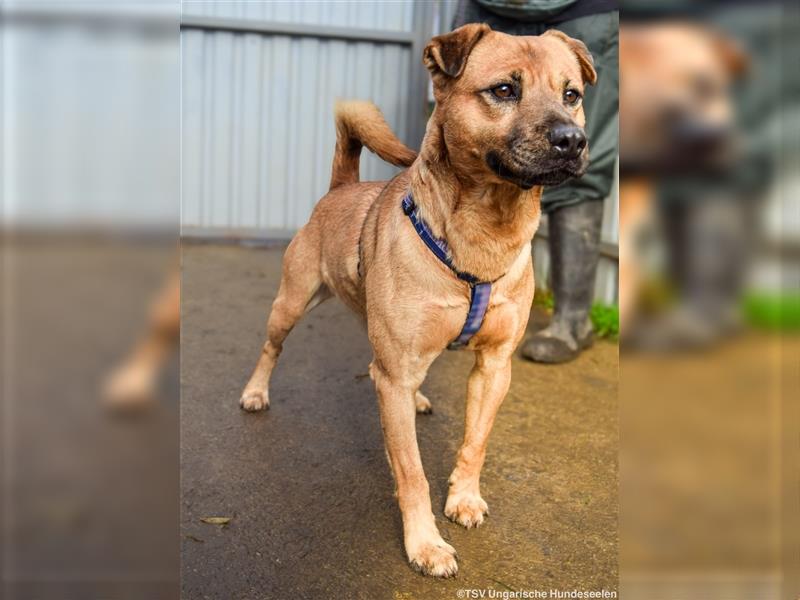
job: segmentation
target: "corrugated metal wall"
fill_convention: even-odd
[[[431,35],[449,29],[455,2],[385,2],[183,2],[184,23],[207,18],[205,28],[182,28],[183,99],[183,195],[182,226],[184,235],[288,238],[306,222],[317,200],[327,191],[335,139],[332,109],[337,98],[356,98],[374,101],[383,111],[391,127],[403,141],[415,148],[424,126],[425,112],[408,105],[415,98],[427,97],[427,74],[421,64],[421,46]],[[597,299],[607,302],[616,301],[617,271],[615,258],[607,256],[601,259],[596,289]],[[389,179],[396,170],[365,151],[361,178],[366,180]],[[617,198],[616,191],[607,202],[602,237],[609,245],[617,246]],[[326,36],[330,28],[359,32],[395,34],[390,41],[353,41]],[[546,283],[549,267],[546,243],[539,239],[535,246],[537,281]],[[320,34],[292,35],[292,25],[320,27]],[[263,29],[261,33],[245,32],[248,22]]]
[[[35,228],[162,228],[175,233],[178,223],[178,179],[180,118],[178,40],[174,33],[179,15],[167,7],[129,7],[124,12],[103,6],[43,6],[23,2],[10,6],[0,4],[0,158],[0,220],[3,224]]]
[[[260,1],[202,1],[183,0],[182,5],[184,15],[197,15],[236,18],[257,21],[267,21],[310,24],[395,31],[410,31],[413,23],[413,2],[394,0],[385,0],[381,2],[366,2],[357,0],[317,1],[312,0],[301,2],[296,0]]]
[[[182,32],[183,73],[183,233],[220,231],[251,232],[286,238],[306,222],[315,203],[327,191],[335,142],[333,108],[337,99],[358,98],[376,102],[399,137],[410,144],[409,108],[412,47],[411,43],[354,41],[308,36],[189,29]],[[411,32],[414,3],[311,2],[307,3],[184,3],[184,13],[275,23],[298,23],[369,30]],[[366,152],[362,165],[362,180],[389,179],[396,170]]]

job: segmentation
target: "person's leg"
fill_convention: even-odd
[[[633,335],[626,339],[627,344],[636,348],[657,351],[683,350],[704,348],[740,329],[739,303],[751,247],[753,215],[757,205],[749,199],[730,197],[707,189],[707,193],[661,206],[660,216],[671,281],[677,293],[677,302],[669,310],[641,322]]]
[[[589,317],[599,256],[600,232],[603,213],[603,201],[596,200],[561,207],[549,214],[549,237],[548,241],[551,265],[550,276],[555,308],[553,319],[548,327],[531,337],[525,344],[522,351],[524,357],[538,362],[557,363],[571,360],[592,343],[592,327]]]
[[[585,42],[593,56],[598,74],[597,86],[587,88],[584,103],[586,114],[586,132],[589,143],[590,164],[586,174],[580,178],[545,190],[541,206],[548,215],[551,284],[555,302],[554,318],[549,327],[533,336],[523,347],[523,356],[535,361],[551,363],[563,362],[574,358],[593,341],[589,313],[593,298],[599,251],[604,199],[610,194],[614,178],[618,148],[618,12],[609,12],[577,19],[556,25],[556,29]]]

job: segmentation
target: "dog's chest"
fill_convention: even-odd
[[[521,269],[515,269],[511,276],[502,281],[494,283],[488,305],[481,326],[470,343],[470,347],[489,345],[503,345],[518,339],[526,327],[533,296],[534,285],[532,268],[529,264]]]
[[[520,325],[520,309],[516,302],[512,302],[502,291],[492,295],[489,305],[480,328],[475,336],[477,343],[503,344],[517,336]]]

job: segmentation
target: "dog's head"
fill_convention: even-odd
[[[690,171],[727,166],[733,157],[734,113],[730,86],[747,68],[747,57],[733,40],[707,27],[687,22],[668,22],[659,24],[626,25],[620,28],[620,165],[625,170]]]
[[[539,185],[554,185],[583,174],[588,164],[588,145],[584,130],[585,119],[582,104],[585,85],[595,83],[597,77],[591,55],[583,43],[553,29],[540,36],[513,36],[493,31],[486,24],[469,24],[450,33],[433,38],[424,51],[424,62],[431,74],[437,105],[433,125],[438,127],[452,167],[463,177],[484,182],[510,182],[524,189]]]

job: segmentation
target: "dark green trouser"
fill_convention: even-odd
[[[598,75],[597,86],[587,86],[584,101],[586,120],[586,133],[589,141],[590,163],[588,170],[582,177],[545,190],[542,202],[543,211],[550,212],[561,207],[587,200],[602,200],[609,195],[614,178],[618,146],[618,37],[619,11],[595,14],[551,25],[520,22],[494,14],[471,0],[461,0],[466,4],[460,7],[454,28],[470,22],[486,22],[492,29],[515,35],[539,35],[548,29],[555,28],[572,37],[582,40],[591,52]]]

